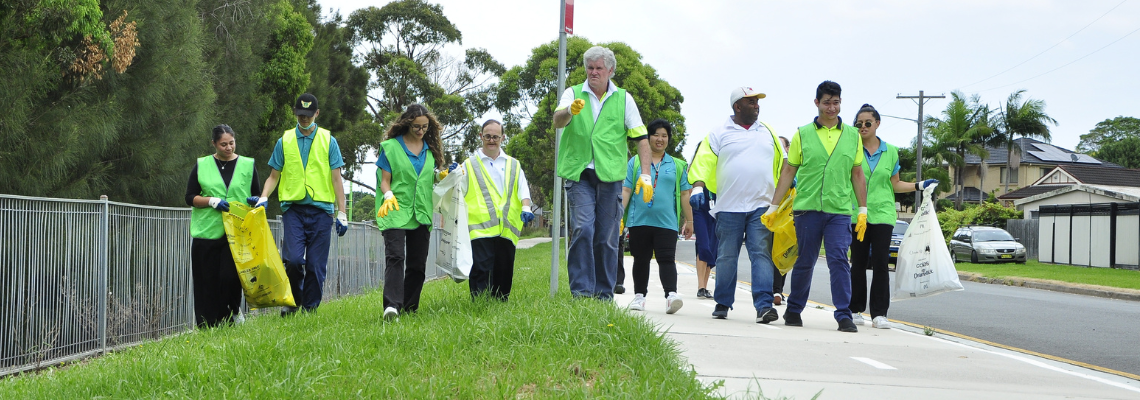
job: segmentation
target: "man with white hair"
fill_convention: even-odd
[[[596,45],[584,52],[583,59],[588,81],[565,90],[553,117],[554,128],[565,128],[559,145],[556,172],[565,182],[569,206],[570,247],[568,257],[568,274],[571,293],[576,297],[589,297],[612,301],[617,272],[618,246],[620,233],[622,182],[625,178],[628,155],[626,140],[637,140],[642,172],[634,190],[647,204],[653,200],[653,187],[649,176],[651,153],[647,140],[647,131],[632,96],[611,81],[616,67],[616,58],[611,50]]]

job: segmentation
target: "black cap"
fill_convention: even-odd
[[[309,93],[305,93],[299,96],[294,106],[294,114],[296,115],[313,116],[316,110],[318,109],[317,98],[313,95]]]

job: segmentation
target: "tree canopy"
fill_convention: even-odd
[[[1077,152],[1090,153],[1097,153],[1103,145],[1110,143],[1117,142],[1130,137],[1140,137],[1140,119],[1132,117],[1118,116],[1118,117],[1104,120],[1098,123],[1086,134],[1080,136],[1080,141],[1077,148]]]

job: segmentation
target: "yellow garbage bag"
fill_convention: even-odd
[[[798,256],[798,248],[794,223],[792,206],[796,195],[796,189],[790,188],[779,206],[768,227],[773,233],[772,260],[782,275],[786,275],[792,268]]]
[[[223,222],[230,249],[235,262],[247,302],[251,308],[258,308],[282,306],[296,306],[285,270],[267,221],[264,208],[251,208],[244,204],[234,202],[230,204],[230,212],[223,213]]]

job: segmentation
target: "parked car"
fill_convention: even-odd
[[[909,223],[897,219],[893,230],[889,250],[889,262],[893,264],[897,264],[898,249],[899,249],[902,240],[905,235],[906,231],[909,226]]]
[[[965,226],[959,228],[953,235],[949,245],[951,254],[955,261],[964,260],[974,263],[985,262],[1009,262],[1026,263],[1026,248],[1004,229],[985,226]]]

